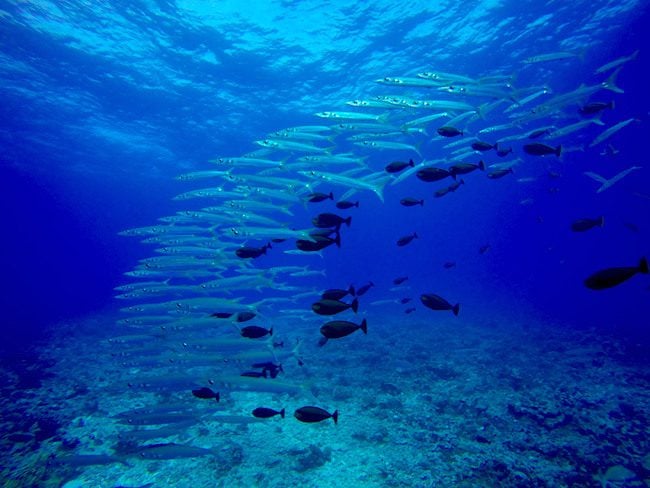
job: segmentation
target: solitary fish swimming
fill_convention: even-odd
[[[639,265],[635,267],[617,267],[604,269],[593,274],[585,280],[585,286],[593,290],[600,290],[610,288],[619,285],[633,276],[638,273],[649,274],[648,263],[644,256],[640,261]]]
[[[420,298],[422,303],[427,307],[433,310],[450,310],[454,313],[457,317],[459,313],[459,304],[451,305],[448,301],[441,297],[437,295],[433,294],[422,294]]]
[[[575,232],[584,232],[591,229],[595,227],[604,227],[604,216],[599,217],[595,219],[586,218],[584,219],[579,219],[575,221],[571,224],[571,229]]]
[[[338,422],[338,411],[336,410],[331,414],[325,410],[319,407],[311,406],[306,406],[300,408],[295,411],[294,416],[297,420],[307,423],[313,423],[322,421],[331,418],[333,419],[335,424]]]

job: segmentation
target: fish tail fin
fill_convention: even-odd
[[[216,402],[220,402],[220,393],[218,392],[216,392],[215,396],[215,400]]]
[[[616,85],[617,79],[622,67],[620,67],[614,71],[607,79],[607,80],[602,83],[603,88],[612,91],[616,93],[624,93],[624,90]]]
[[[338,422],[338,410],[335,410],[333,414],[332,415],[332,419],[333,419],[335,424],[339,423]]]
[[[639,264],[639,272],[644,274],[648,274],[649,272],[648,263],[646,258],[644,257],[642,257]]]
[[[460,304],[456,304],[456,305],[452,307],[452,312],[453,312],[455,316],[459,316]]]
[[[411,167],[414,167],[415,165],[414,161],[412,160],[414,159],[409,159],[409,163],[407,164]]]
[[[280,414],[281,418],[284,419],[285,417],[285,409],[283,409],[285,408],[281,409]]]
[[[555,153],[557,157],[559,157],[561,156],[562,146],[561,144],[557,146]]]
[[[600,219],[600,226],[601,228],[604,227],[605,219],[604,221],[604,216],[601,216]]]
[[[269,330],[269,335],[272,336],[273,334],[273,328],[272,326]]]
[[[424,199],[421,199],[419,203],[422,207],[424,204]]]
[[[333,193],[334,192],[330,192],[328,196],[330,198],[328,199],[334,200]]]
[[[593,119],[592,118],[592,123],[593,123],[600,126],[604,126],[605,124],[601,119],[601,115],[600,115]]]
[[[358,300],[356,297],[351,304],[351,308],[355,314],[358,310]]]
[[[365,318],[361,321],[363,322],[360,325],[360,329],[365,333],[363,334],[367,334],[367,320]]]
[[[344,221],[349,228],[351,224],[351,220],[352,218],[350,215],[348,218],[344,220]]]
[[[615,102],[616,101],[612,100],[609,105],[610,110],[614,110],[616,105],[615,106]]]
[[[478,166],[481,171],[485,171],[486,166],[483,160],[480,160],[478,164]]]
[[[356,291],[353,285],[351,284],[348,289],[348,293],[352,296],[356,296]]]
[[[340,232],[337,230],[335,239],[334,240],[335,245],[339,248],[341,247],[341,241]],[[321,258],[323,257],[321,253]]]
[[[418,232],[414,232],[413,235],[414,238],[419,238],[418,234],[416,233]]]

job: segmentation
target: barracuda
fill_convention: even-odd
[[[328,182],[328,183],[341,185],[347,187],[373,191],[383,203],[384,199],[383,190],[386,183],[390,180],[390,176],[385,177],[382,181],[373,183],[367,181],[367,179],[353,178],[336,174],[314,171],[299,171],[301,175],[311,178]]]

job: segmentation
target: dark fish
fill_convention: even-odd
[[[338,300],[321,300],[312,304],[312,310],[316,313],[320,315],[334,315],[346,310],[351,309],[356,313],[358,309],[358,300],[355,298],[351,304],[344,303]]]
[[[211,389],[207,387],[203,387],[201,388],[192,390],[192,393],[195,397],[203,399],[215,399],[219,403],[220,397],[219,392],[215,392]]]
[[[417,310],[413,307],[412,307],[405,309],[404,313],[409,314]]]
[[[579,112],[584,116],[589,116],[594,115],[606,109],[614,110],[615,106],[615,102],[613,100],[609,102],[592,102],[588,103],[579,109]]]
[[[456,267],[456,262],[454,261],[448,261],[444,263],[443,266],[446,269],[450,269]]]
[[[494,170],[488,173],[487,177],[491,179],[499,179],[509,174],[514,173],[511,167],[506,169],[500,169]]]
[[[371,287],[375,286],[373,282],[369,281],[368,283],[358,288],[357,289],[356,296],[359,297],[365,294]]]
[[[315,192],[311,194],[307,197],[308,202],[317,203],[324,201],[328,199],[333,200],[333,193],[331,192],[328,194],[316,192]]]
[[[629,230],[636,233],[637,232],[639,232],[639,229],[637,225],[633,223],[629,222],[624,222],[623,225]]]
[[[604,269],[593,274],[584,281],[586,287],[595,290],[600,290],[610,288],[619,285],[633,276],[638,273],[648,274],[648,262],[644,256],[637,267],[617,267]]]
[[[258,418],[270,418],[279,414],[284,420],[285,416],[285,408],[279,411],[269,408],[263,407],[259,407],[252,410],[252,415]]]
[[[341,243],[340,238],[340,234],[337,233],[334,239],[328,237],[320,236],[313,236],[315,241],[310,240],[306,240],[300,239],[296,241],[296,248],[303,251],[310,252],[316,252],[321,250],[335,243],[339,248]]]
[[[445,169],[433,167],[427,167],[429,168],[424,168],[418,171],[416,175],[421,181],[428,182],[433,182],[441,180],[450,176],[455,176]]]
[[[452,183],[448,188],[448,190],[451,192],[455,192],[463,183],[464,185],[464,181],[463,179],[459,179],[461,180]]]
[[[531,143],[523,145],[523,148],[526,153],[530,155],[539,156],[554,154],[558,157],[561,155],[562,146],[560,144],[556,147],[541,143]]]
[[[340,209],[349,209],[354,207],[358,208],[359,206],[359,201],[354,202],[346,201],[341,201],[336,203],[336,207]]]
[[[399,285],[403,283],[408,280],[408,277],[406,276],[402,276],[404,277],[399,277],[394,279],[392,284]]]
[[[335,214],[329,213],[321,213],[312,219],[312,223],[315,227],[320,228],[334,228],[338,229],[344,223],[349,227],[351,223],[351,217],[344,218]]]
[[[536,139],[541,137],[550,133],[550,129],[546,128],[542,129],[539,129],[531,132],[528,136],[529,139]]]
[[[483,152],[488,151],[494,148],[495,148],[496,145],[489,144],[489,143],[481,141],[477,141],[471,144],[472,149]]]
[[[253,312],[245,311],[241,312],[236,313],[236,321],[240,323],[248,321],[254,318],[257,314]]]
[[[262,247],[256,247],[244,246],[236,250],[236,255],[241,258],[247,259],[248,258],[256,258],[264,254],[266,254],[266,250],[271,248],[270,242]]]
[[[433,310],[451,310],[454,314],[458,317],[460,304],[452,305],[447,301],[443,298],[437,295],[433,294],[422,294],[420,298],[422,303],[427,307]]]
[[[210,315],[210,317],[214,317],[222,319],[230,318],[230,317],[235,314],[231,312],[215,312]]]
[[[407,297],[406,298],[402,298],[400,301],[401,304],[405,304],[411,301],[412,299]]]
[[[466,174],[479,169],[483,171],[485,170],[485,163],[481,160],[478,164],[466,163],[457,163],[453,165],[449,168],[449,173],[454,177],[460,174]]]
[[[449,186],[438,190],[434,192],[434,197],[439,198],[444,196],[450,192]]]
[[[344,297],[349,294],[350,295],[355,296],[355,288],[351,285],[347,290],[339,289],[329,289],[325,291],[321,294],[321,298],[323,299],[336,300],[340,300]]]
[[[286,241],[288,239],[282,238],[275,238],[271,239],[271,242],[276,243],[281,243]]]
[[[360,329],[367,335],[367,323],[365,318],[360,325],[347,321],[332,321],[327,323],[320,328],[320,332],[325,338],[330,339],[342,338]]]
[[[263,337],[267,335],[273,335],[273,328],[268,329],[268,330],[262,327],[256,326],[246,326],[241,329],[240,333],[242,337],[254,339]]]
[[[412,159],[407,162],[399,161],[395,161],[390,163],[385,167],[385,171],[389,173],[397,173],[403,170],[408,167],[414,167],[414,163]]]
[[[413,234],[399,238],[397,241],[397,246],[403,247],[410,243],[413,239],[418,238],[418,236],[416,232],[413,233]]]
[[[461,137],[464,133],[460,130],[454,127],[448,126],[444,126],[437,129],[437,133],[441,136],[446,137],[453,137],[461,135]]]
[[[424,202],[424,200],[420,200],[408,197],[400,200],[400,204],[407,207],[410,207],[414,206],[419,205],[423,206]]]
[[[267,378],[268,376],[266,371],[247,371],[242,373],[239,375],[245,377],[262,378]]]
[[[321,408],[312,406],[306,406],[300,408],[295,411],[294,416],[296,419],[302,422],[309,423],[319,422],[327,419],[332,418],[335,424],[338,422],[338,411],[336,410],[331,414],[325,410]]]
[[[587,218],[583,219],[579,219],[573,222],[571,226],[572,231],[577,232],[584,232],[596,227],[604,227],[604,217],[602,216],[595,219],[591,219]]]
[[[479,248],[479,252],[480,254],[484,254],[489,250],[491,246],[488,244],[484,244]]]

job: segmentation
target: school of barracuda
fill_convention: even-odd
[[[568,152],[599,146],[605,155],[614,148],[608,143],[613,135],[636,121],[628,118],[606,128],[600,117],[604,111],[615,111],[615,98],[625,93],[616,81],[625,64],[634,60],[637,52],[598,68],[591,79],[565,93],[555,93],[550,85],[520,87],[513,76],[496,73],[477,78],[431,70],[407,77],[385,77],[375,81],[387,92],[367,99],[350,100],[342,110],[317,112],[314,125],[283,128],[254,142],[261,148],[248,154],[215,157],[210,168],[177,176],[184,188],[174,199],[188,204],[186,209],[160,219],[156,225],[126,230],[121,235],[139,237],[155,251],[125,275],[135,279],[117,288],[124,312],[114,339],[116,360],[127,369],[129,386],[137,391],[173,393],[176,400],[118,414],[117,421],[128,426],[157,425],[163,438],[209,414],[211,422],[246,423],[284,414],[284,405],[274,405],[288,394],[313,403],[318,401],[294,374],[302,363],[299,341],[282,339],[282,324],[302,324],[303,341],[322,335],[321,345],[359,330],[365,334],[372,324],[339,320],[327,321],[327,316],[364,307],[364,295],[371,283],[330,290],[305,289],[303,277],[326,274],[315,257],[310,265],[265,267],[263,256],[268,253],[320,256],[332,246],[345,246],[345,233],[355,231],[348,213],[360,205],[356,195],[373,195],[383,202],[385,188],[417,179],[426,185],[436,181],[435,198],[472,185],[472,178],[510,178],[515,166],[537,165],[541,158],[559,158]],[[197,410],[194,405],[223,400],[224,393],[238,391],[268,393],[267,402],[249,415],[215,416],[211,410]],[[295,208],[319,209],[322,201],[333,200],[336,193],[337,213],[314,211],[313,225],[296,225],[292,220]],[[309,423],[338,417],[338,412],[307,405],[295,410],[295,419]],[[459,313],[459,307],[425,289],[419,299],[425,307]],[[593,190],[602,192],[641,167],[633,166],[609,179],[593,172],[584,173],[601,185]],[[573,53],[553,53],[527,58],[522,69],[575,57]],[[186,449],[176,444],[155,444],[161,458],[185,457]],[[158,436],[157,431],[132,429],[123,432],[137,443]],[[587,141],[576,137],[592,125],[603,126],[599,136]],[[611,277],[611,269],[596,285],[612,286],[630,276]],[[574,230],[585,230],[603,222],[576,222]],[[401,238],[397,244],[403,247],[419,236],[415,233]],[[423,205],[404,195],[402,206]],[[295,305],[307,299],[314,302],[311,309]],[[261,292],[262,299],[251,301],[250,290]],[[642,266],[626,270],[629,275],[644,271]],[[343,144],[356,150],[338,150]]]

